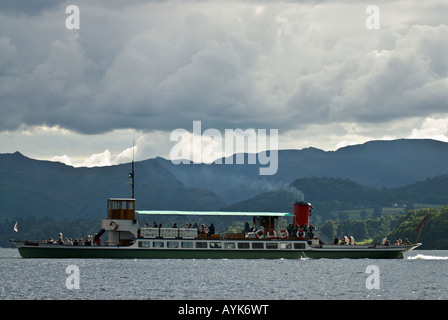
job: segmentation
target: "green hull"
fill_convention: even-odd
[[[316,259],[340,259],[344,258],[351,259],[403,259],[403,251],[372,250],[362,251],[358,250],[348,251],[326,251],[316,249],[318,250],[308,251],[304,253],[307,258]]]
[[[273,251],[261,250],[257,251],[253,250],[212,250],[158,249],[133,249],[124,247],[116,248],[102,248],[76,249],[64,247],[65,248],[22,247],[18,249],[20,254],[23,258],[95,258],[136,259],[282,259],[297,259],[303,257],[303,253],[299,251]]]
[[[373,259],[402,259],[404,252],[409,251],[419,246],[417,245],[395,247],[393,246],[389,247],[369,248],[365,246],[326,246],[325,248],[313,247],[309,247],[304,250],[270,250],[214,249],[181,249],[139,248],[134,246],[108,247],[88,247],[80,246],[80,247],[57,245],[18,245],[19,254],[24,258],[89,258],[142,259],[283,259],[295,259],[306,258],[317,259],[321,258],[334,259],[341,259],[345,258],[350,259],[368,258]]]

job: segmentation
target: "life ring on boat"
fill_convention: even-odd
[[[275,230],[269,230],[267,234],[267,237],[271,239],[275,238],[277,237],[276,232]]]
[[[255,233],[256,238],[259,239],[263,239],[264,235],[264,232],[261,230],[257,230]]]
[[[304,231],[301,229],[300,228],[297,232],[297,238],[302,239],[304,238]]]
[[[288,238],[289,236],[289,234],[287,230],[285,229],[284,229],[280,231],[280,237],[284,239]]]
[[[119,225],[118,225],[117,221],[113,220],[110,222],[110,227],[114,228],[112,229],[115,230],[117,229]]]

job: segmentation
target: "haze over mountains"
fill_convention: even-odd
[[[171,161],[161,158],[149,159],[135,163],[135,193],[138,209],[217,210],[251,198],[265,192],[288,188],[293,191],[293,196],[313,203],[312,194],[299,189],[298,184],[293,184],[298,178],[325,177],[348,179],[367,190],[373,190],[392,189],[409,185],[448,173],[448,143],[431,140],[403,140],[373,141],[364,144],[346,147],[333,151],[324,151],[314,148],[299,150],[278,150],[278,173],[271,176],[259,176],[259,164],[206,164],[174,165]],[[131,197],[128,175],[131,169],[130,163],[106,167],[76,168],[56,162],[33,160],[17,152],[12,154],[0,154],[0,219],[33,216],[37,218],[50,217],[61,219],[71,219],[93,217],[105,217],[106,199],[112,197]],[[438,183],[445,194],[448,176],[443,176],[426,183]],[[400,190],[411,190],[407,186]],[[412,190],[419,190],[417,185]]]
[[[212,190],[227,204],[232,204],[263,192],[275,190],[283,186],[293,183],[296,179],[306,177],[337,177],[354,181],[362,185],[378,188],[393,188],[406,185],[448,172],[448,143],[432,140],[408,140],[403,139],[388,141],[372,141],[364,144],[346,147],[333,151],[325,151],[314,148],[308,148],[300,150],[280,150],[278,154],[278,170],[276,174],[271,176],[258,176],[258,165],[208,165],[204,164],[174,165],[169,161],[160,158],[156,159],[186,186],[206,188]]]

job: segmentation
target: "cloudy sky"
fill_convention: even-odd
[[[327,150],[375,139],[432,138],[448,142],[448,4],[447,0],[403,1],[376,0],[372,1],[339,0],[335,1],[212,1],[77,0],[73,1],[39,0],[0,0],[0,153],[20,152],[32,158],[62,161],[74,165],[105,165],[131,161],[133,140],[136,144],[135,155],[137,160],[160,156],[168,158],[175,142],[170,141],[170,134],[179,127],[192,132],[193,120],[201,121],[202,129],[214,128],[224,133],[224,129],[279,129],[278,148],[299,149],[311,146]],[[70,16],[65,9],[71,4],[78,6],[80,13],[80,29],[67,29],[66,21]],[[366,28],[366,20],[373,17],[365,9],[373,3],[379,10],[379,29]]]

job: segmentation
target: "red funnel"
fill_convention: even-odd
[[[308,227],[309,225],[309,220],[310,212],[312,211],[312,207],[310,203],[306,203],[301,201],[302,202],[295,202],[294,205],[294,223],[293,221],[294,226],[299,225],[297,226],[301,227],[306,224]]]

